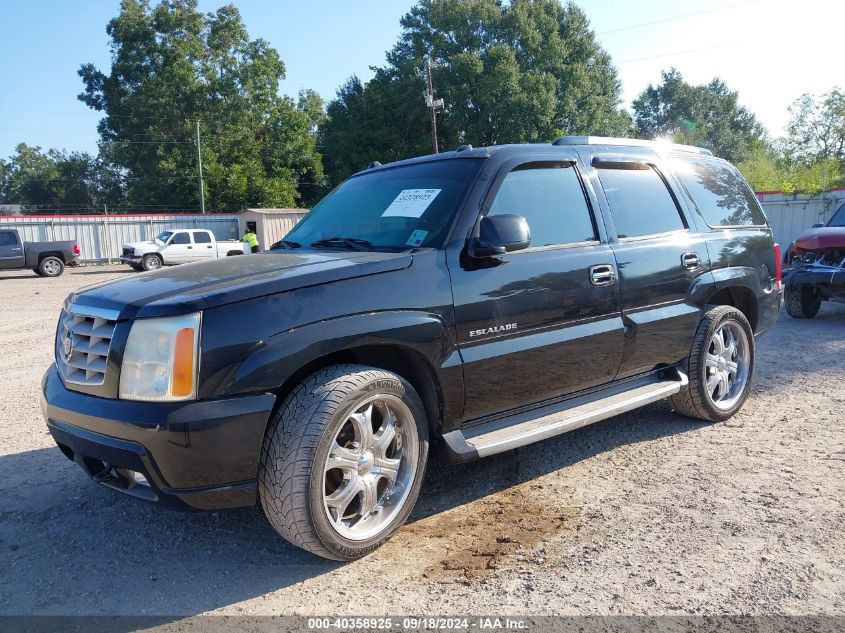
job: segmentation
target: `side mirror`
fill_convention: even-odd
[[[470,242],[468,252],[471,257],[478,258],[501,255],[510,252],[525,249],[530,245],[531,238],[528,224],[524,217],[513,214],[502,214],[500,215],[486,216],[481,219],[478,237],[473,238]]]
[[[821,228],[825,226],[824,224],[820,223],[814,223],[811,228]]]

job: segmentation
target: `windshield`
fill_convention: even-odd
[[[285,238],[284,243],[318,248],[394,250],[441,245],[459,206],[483,163],[481,159],[456,159],[429,162],[375,171],[351,178],[343,183],[314,207],[311,211]]]
[[[158,235],[155,239],[163,243],[166,243],[170,238],[173,234],[173,232],[169,231],[164,231]]]
[[[845,203],[839,207],[839,208],[834,214],[831,218],[827,225],[827,226],[832,227],[845,227]]]

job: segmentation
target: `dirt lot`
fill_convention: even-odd
[[[799,322],[783,314],[775,329],[760,341],[754,392],[743,411],[730,422],[711,426],[679,417],[661,403],[521,450],[460,467],[433,465],[411,522],[385,547],[362,561],[344,565],[322,561],[284,543],[256,509],[210,514],[165,512],[94,485],[52,445],[38,407],[40,377],[51,361],[54,325],[63,298],[76,287],[128,274],[117,268],[82,268],[55,280],[38,278],[29,272],[0,274],[0,355],[5,363],[0,404],[0,614],[194,614],[211,612],[241,614],[446,614],[485,613],[514,614],[845,614],[845,305],[825,305],[816,320]]]

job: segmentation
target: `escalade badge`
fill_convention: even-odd
[[[512,323],[508,324],[495,326],[469,331],[469,337],[472,338],[482,336],[502,333],[515,330],[517,329],[517,323]]]
[[[62,357],[66,364],[69,362],[73,353],[73,339],[71,330],[66,330],[64,335],[62,339]]]

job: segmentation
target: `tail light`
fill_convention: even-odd
[[[782,291],[782,265],[781,248],[779,244],[775,242],[774,246],[775,268],[775,284],[778,291]]]
[[[73,253],[75,256],[79,256],[81,253],[80,247],[79,247],[78,243],[74,243],[73,248]]]

